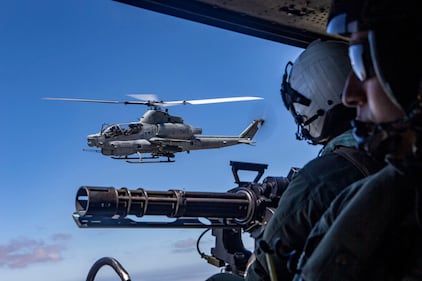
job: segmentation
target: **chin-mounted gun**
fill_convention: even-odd
[[[264,229],[268,221],[272,216],[281,196],[292,178],[298,169],[292,168],[287,177],[266,177],[260,184],[259,181],[268,165],[262,164],[231,161],[233,175],[238,186],[225,192],[198,192],[173,189],[166,191],[154,191],[141,188],[136,189],[105,187],[81,186],[77,192],[76,199],[76,210],[72,216],[79,227],[84,228],[200,228],[206,229],[199,239],[208,230],[212,229],[212,235],[216,237],[215,247],[211,249],[211,256],[199,251],[200,255],[210,263],[218,267],[224,267],[225,271],[244,276],[252,253],[244,247],[241,236],[243,232],[249,232],[252,238],[256,238]],[[250,171],[258,173],[253,181],[241,181],[239,177],[239,171]],[[146,216],[161,216],[175,219],[170,221],[160,221],[142,220]],[[112,262],[108,264],[118,272]],[[89,276],[96,276],[91,271]],[[100,269],[97,265],[95,270]]]

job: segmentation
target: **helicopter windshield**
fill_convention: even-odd
[[[122,134],[122,131],[118,124],[114,124],[104,128],[102,131],[102,132],[106,138],[117,136]]]
[[[127,135],[135,134],[140,132],[142,129],[142,124],[140,123],[130,123],[126,124],[121,124],[124,126],[124,130]]]
[[[138,123],[123,123],[121,124],[116,124],[104,126],[102,129],[102,132],[106,138],[112,137],[120,135],[130,135],[138,133],[142,130],[142,124]]]

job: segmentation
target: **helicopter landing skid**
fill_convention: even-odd
[[[128,163],[133,164],[137,164],[156,163],[169,163],[174,162],[176,161],[169,158],[171,157],[167,157],[167,160],[164,160],[160,159],[160,156],[152,156],[148,157],[110,157],[117,160],[124,160]],[[152,160],[155,159],[157,160]]]
[[[156,163],[171,163],[176,161],[174,160],[169,159],[165,160],[161,160],[149,161],[142,160],[144,159],[140,160],[138,158],[138,161],[134,161],[126,160],[127,163],[134,164],[139,164]]]

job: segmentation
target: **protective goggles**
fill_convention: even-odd
[[[372,23],[359,21],[361,15],[351,8],[345,7],[337,4],[337,8],[347,10],[348,13],[340,11],[330,19],[326,28],[326,32],[330,34],[336,34],[348,36],[352,33],[364,31],[368,32],[368,37],[367,42],[349,45],[349,55],[353,71],[358,79],[362,82],[374,76],[378,78],[379,82],[391,101],[401,107],[393,91],[394,83],[397,93],[402,87],[398,81],[403,78],[396,78],[395,69],[400,69],[394,65],[410,64],[408,59],[398,59],[398,57],[410,57],[407,53],[411,54],[420,52],[420,45],[413,43],[413,52],[410,50],[403,50],[397,46],[396,42],[400,42],[399,37],[409,41],[409,31],[401,28],[395,22],[404,21],[404,25],[408,30],[408,23],[416,20],[419,24],[419,18],[412,13],[415,11],[409,11],[407,5],[402,5],[404,9],[402,12],[400,6],[394,5],[395,11],[394,22],[386,18],[379,18],[380,22],[375,26],[376,19],[372,18]],[[395,39],[395,45],[391,46],[391,38]],[[345,2],[354,5],[357,0]],[[381,46],[384,44],[390,44],[387,46]],[[396,52],[398,56],[393,58]],[[415,63],[419,68],[419,63]],[[345,1],[339,0],[339,3]],[[417,24],[414,28],[418,28]],[[378,2],[383,4],[383,1]]]
[[[349,46],[349,56],[352,68],[354,73],[358,79],[362,82],[376,75],[374,67],[371,56],[371,52],[370,47],[368,41],[360,43],[354,43]]]
[[[330,19],[326,27],[326,32],[329,34],[336,34],[348,36],[349,34],[353,32],[357,32],[361,30],[361,27],[358,20],[352,18],[357,17],[346,13],[339,13],[339,14],[335,16]],[[354,4],[353,1],[349,1],[353,4]]]
[[[349,46],[349,56],[351,63],[352,68],[357,78],[362,82],[376,75],[372,61],[371,50],[370,45],[368,41],[363,41],[365,42],[354,43]],[[329,20],[326,30],[328,34],[338,34],[347,36],[354,32],[358,32],[365,29],[360,25],[358,20],[352,20],[353,16],[349,15],[346,13],[340,13]]]

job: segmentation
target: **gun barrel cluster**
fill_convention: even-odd
[[[173,218],[188,217],[221,218],[230,218],[242,220],[247,220],[250,216],[252,212],[251,207],[254,202],[253,194],[241,189],[237,192],[191,192],[179,190],[157,191],[148,191],[141,188],[131,190],[126,188],[101,187],[83,186],[79,188],[76,197],[76,212],[81,216],[93,216],[110,217],[117,216],[124,217],[130,215],[141,217],[148,215],[159,215]]]

